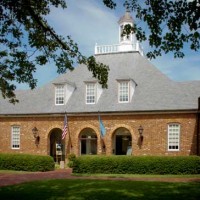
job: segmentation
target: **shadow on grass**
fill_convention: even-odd
[[[55,199],[62,200],[109,200],[113,199],[113,200],[146,199],[144,200],[151,199],[173,199],[180,200],[187,199],[187,200],[200,198],[200,183],[178,183],[144,182],[122,181],[88,180],[50,180],[46,181],[40,181],[17,185],[13,186],[3,187],[0,188],[0,195],[1,199],[7,199],[11,200],[18,199],[22,200],[24,199],[33,200],[31,199],[51,200]]]

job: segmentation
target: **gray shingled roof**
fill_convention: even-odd
[[[90,105],[85,104],[85,81],[93,80],[91,72],[89,72],[86,66],[82,65],[78,66],[71,72],[69,72],[60,76],[51,82],[40,88],[33,90],[17,91],[17,97],[20,101],[20,103],[13,105],[7,102],[9,100],[0,99],[0,114],[34,114],[65,113],[63,112],[74,113],[97,112],[99,111],[104,112],[150,111],[177,110],[190,110],[197,109],[198,105],[198,98],[200,95],[200,81],[195,81],[179,83],[171,80],[163,74],[146,59],[137,52],[129,52],[124,53],[97,55],[96,57],[98,61],[108,65],[110,69],[109,74],[108,89],[104,89],[102,94],[99,99],[98,104]],[[131,79],[135,81],[137,84],[131,103],[118,103],[118,91],[117,80],[122,78]],[[75,84],[76,88],[66,105],[56,106],[55,103],[55,83],[66,83]]]

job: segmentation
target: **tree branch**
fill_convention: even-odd
[[[42,20],[34,11],[29,4],[27,7],[29,11],[30,14],[39,25],[45,32],[50,32],[50,33],[55,39],[62,47],[64,50],[68,51],[70,50],[68,46],[64,43],[60,39],[52,30],[49,26],[45,24]]]

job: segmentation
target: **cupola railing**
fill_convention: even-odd
[[[122,52],[130,52],[135,51],[139,52],[143,57],[143,51],[141,46],[139,42],[138,41],[134,44],[122,44],[106,45],[97,45],[96,43],[95,48],[95,55],[102,54],[108,54]]]

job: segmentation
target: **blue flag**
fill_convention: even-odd
[[[104,125],[100,117],[99,115],[99,117],[100,131],[102,137],[104,137],[106,133],[106,130]]]

